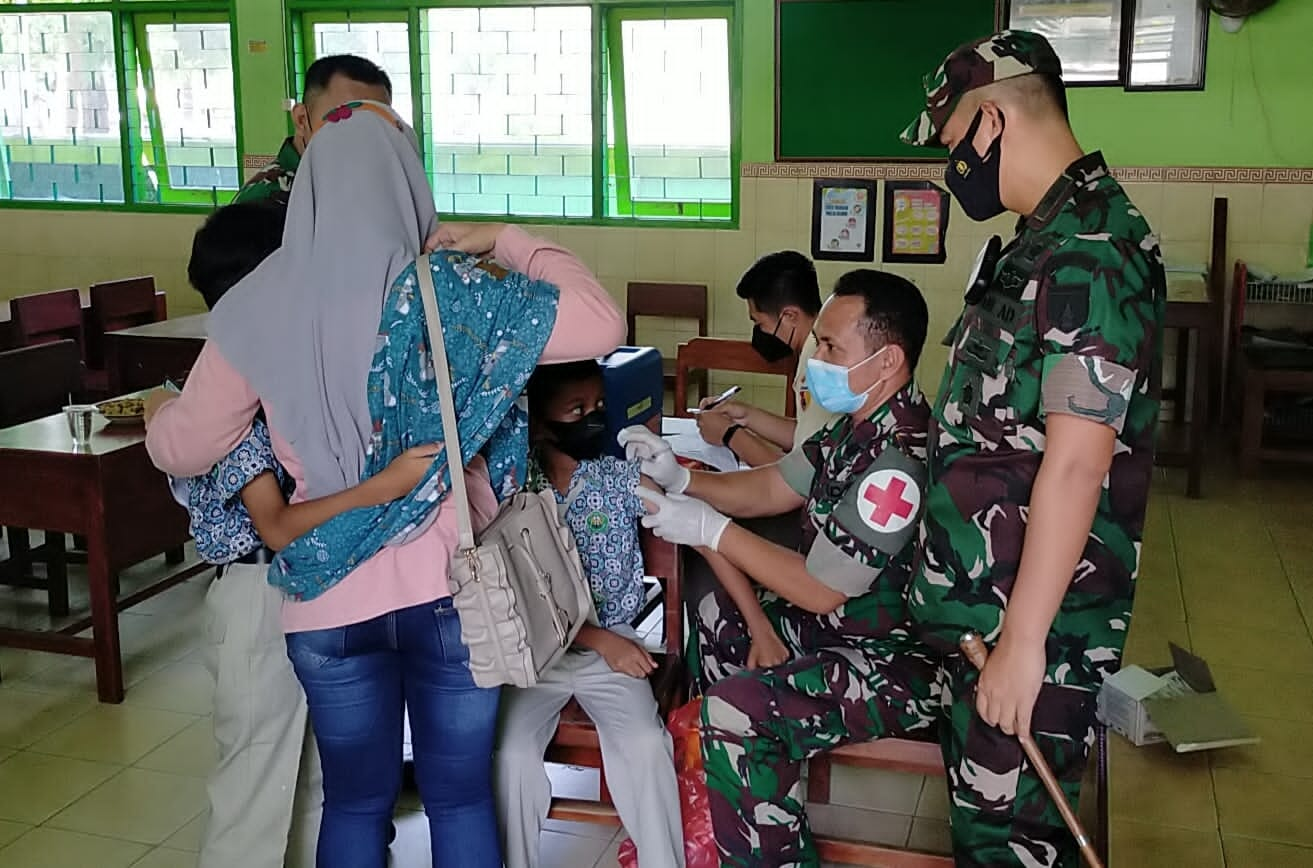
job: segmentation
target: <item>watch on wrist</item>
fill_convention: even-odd
[[[729,426],[726,430],[722,438],[722,444],[726,447],[732,449],[731,442],[735,434],[746,427],[738,422]]]

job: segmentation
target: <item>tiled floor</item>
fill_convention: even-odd
[[[1313,587],[1313,474],[1273,470],[1259,481],[1237,482],[1220,470],[1207,477],[1207,500],[1187,501],[1174,474],[1160,480],[1153,497],[1127,660],[1147,665],[1167,664],[1169,638],[1206,656],[1221,688],[1264,740],[1258,747],[1180,757],[1161,747],[1135,749],[1112,737],[1112,856],[1116,866],[1313,867]],[[121,616],[128,696],[120,707],[95,703],[90,661],[0,648],[0,868],[183,868],[194,864],[205,808],[204,778],[214,761],[209,727],[210,683],[198,655],[204,580],[193,580]],[[837,806],[814,814],[816,826],[838,833],[942,850],[946,837],[946,801],[940,781],[837,769],[832,787]],[[553,823],[542,844],[549,868],[614,867],[621,835],[606,827]],[[413,793],[402,798],[392,863],[399,868],[428,866],[425,820]],[[44,599],[33,591],[0,590],[0,625],[43,623]],[[564,794],[595,794],[596,778],[587,772],[559,768],[553,778]],[[125,577],[129,587],[143,575]]]

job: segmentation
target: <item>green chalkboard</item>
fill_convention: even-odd
[[[897,136],[924,106],[923,76],[937,67],[955,46],[995,31],[996,0],[777,0],[777,118],[776,157],[780,160],[881,160],[939,156],[925,150],[904,145]]]

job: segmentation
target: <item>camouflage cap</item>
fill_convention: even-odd
[[[1029,31],[1006,30],[961,46],[952,52],[936,71],[924,77],[923,83],[926,93],[926,108],[901,134],[902,142],[919,146],[933,146],[939,144],[939,135],[963,95],[968,91],[1003,80],[1035,73],[1051,74],[1060,77],[1062,73],[1061,62],[1051,45],[1043,36]]]

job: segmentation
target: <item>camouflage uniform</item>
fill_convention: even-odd
[[[233,199],[232,204],[267,199],[271,199],[283,205],[288,203],[295,174],[299,167],[301,156],[292,137],[288,137],[284,142],[274,160],[246,182]]]
[[[913,640],[906,612],[906,592],[913,560],[913,538],[922,499],[928,406],[917,388],[909,384],[868,419],[856,424],[844,415],[780,460],[780,472],[791,487],[806,498],[802,548],[810,574],[851,598],[830,615],[815,615],[772,595],[762,603],[793,658],[781,666],[759,671],[744,670],[750,639],[737,609],[720,590],[705,599],[699,613],[705,677],[716,682],[705,692],[702,739],[714,828],[722,865],[749,868],[820,865],[806,818],[799,779],[802,760],[840,745],[919,731],[932,738],[940,701],[933,694],[936,662]]]
[[[950,336],[951,353],[932,418],[928,452],[929,482],[920,553],[908,601],[923,640],[945,656],[940,685],[946,713],[941,735],[951,791],[951,820],[957,865],[1077,865],[1077,847],[1015,739],[986,724],[975,714],[975,670],[955,653],[961,634],[969,628],[996,642],[1021,559],[1031,492],[1045,452],[1045,416],[1061,412],[1107,425],[1117,432],[1114,455],[1083,554],[1047,638],[1047,671],[1032,716],[1032,733],[1072,803],[1076,802],[1094,726],[1095,694],[1106,676],[1117,670],[1129,623],[1153,459],[1153,439],[1158,416],[1165,281],[1158,245],[1147,224],[1096,151],[1074,162],[1018,227],[983,297],[966,308]],[[1042,68],[1055,59],[1047,43],[1033,34],[1007,33],[958,50],[927,82],[927,112],[903,134],[917,143],[935,142],[962,90]]]

